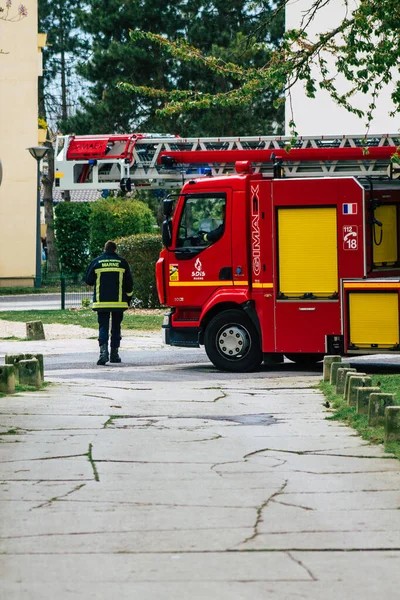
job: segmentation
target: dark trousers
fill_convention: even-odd
[[[110,313],[111,315],[111,348],[119,348],[121,337],[121,324],[123,317],[123,311],[97,311],[98,315],[99,333],[99,345],[108,344],[110,320]]]

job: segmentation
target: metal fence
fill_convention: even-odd
[[[93,288],[87,285],[82,281],[61,277],[60,283],[61,303],[61,309],[63,310],[69,308],[89,308],[91,305],[93,294]]]
[[[87,285],[84,281],[84,275],[70,276],[51,273],[46,273],[42,268],[42,283],[41,290],[48,298],[48,308],[56,309],[91,308],[93,296],[93,287]],[[140,308],[149,306],[143,300],[144,293],[140,294],[141,290],[139,284],[135,287],[139,297],[135,296],[132,300],[131,304],[132,308]],[[147,296],[152,291],[147,287]]]
[[[42,285],[42,291],[51,294],[53,300],[62,310],[73,308],[90,308],[93,295],[93,287],[88,286],[84,281],[84,274],[76,275],[64,275],[59,273],[59,266],[57,263],[56,268],[52,268],[48,260],[42,263],[41,281]]]

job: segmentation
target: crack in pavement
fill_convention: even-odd
[[[154,529],[130,529],[102,531],[97,531],[53,532],[28,534],[24,535],[6,536],[0,536],[0,540],[26,539],[33,538],[59,537],[76,536],[82,535],[86,536],[97,535],[113,535],[135,533],[148,533],[171,532],[176,533],[177,531],[184,532],[211,531],[215,531],[215,527],[194,527],[190,528],[183,528],[178,530],[175,528],[168,528],[164,529],[160,528]],[[242,526],[238,527],[220,527],[221,530],[233,530],[251,529],[251,527]],[[223,550],[223,552],[227,551],[231,552],[237,550],[232,550]]]
[[[255,523],[253,527],[253,534],[237,545],[245,544],[250,541],[254,540],[259,534],[258,528],[260,523],[264,520],[262,515],[263,511],[273,499],[282,494],[284,490],[288,484],[288,480],[286,479],[280,488],[265,500],[257,509],[257,514]]]
[[[350,548],[344,551],[343,548],[331,547],[333,548],[295,548],[285,549],[277,548],[245,549],[235,550],[237,549],[207,550],[203,549],[199,550],[188,549],[172,550],[143,550],[139,551],[129,550],[103,551],[82,551],[56,552],[52,551],[30,552],[23,551],[19,552],[15,551],[10,552],[0,551],[0,556],[50,556],[55,554],[66,556],[85,556],[100,555],[104,556],[125,554],[130,555],[172,555],[195,554],[218,554],[241,553],[273,553],[285,555],[289,552],[304,553],[334,553],[343,554],[343,552],[352,553],[400,552],[400,547],[391,547],[369,548],[368,547]],[[301,581],[305,581],[302,579],[290,579],[289,582]],[[247,582],[252,581],[262,581],[260,580],[242,580]],[[78,533],[74,534],[62,534],[65,535],[81,535]],[[288,581],[279,578],[279,582]]]
[[[277,504],[285,505],[286,506],[298,508],[309,511],[313,511],[316,509],[313,509],[313,508],[300,505],[282,501],[280,500],[271,499],[271,501]]]
[[[12,460],[0,461],[0,464],[14,463],[23,462],[27,462],[42,461],[51,460],[66,459],[87,456],[87,453],[81,453],[83,454],[64,455],[47,457],[31,458],[24,458]],[[18,472],[20,471],[15,471]]]
[[[287,553],[286,551],[287,556],[302,568],[303,568],[313,581],[318,581],[318,580],[314,575],[310,569],[299,559],[295,558],[291,553],[289,550]]]
[[[219,400],[222,399],[226,398],[230,395],[226,393],[222,390],[221,391],[221,395],[216,397],[212,402],[215,403]]]
[[[25,459],[5,461],[0,461],[1,464],[9,463],[28,462],[53,460],[57,460],[74,458],[83,457],[87,457],[90,463],[92,468],[95,481],[99,481],[99,475],[96,466],[94,458],[93,460],[92,451],[93,447],[92,443],[89,443],[88,451],[85,453],[70,455],[65,455],[48,457],[44,457],[29,459]],[[14,473],[23,472],[27,472],[30,470],[19,470]],[[34,479],[37,481],[52,481],[50,480],[40,480]],[[70,481],[76,481],[75,479]]]
[[[292,473],[299,473],[315,475],[350,475],[352,476],[356,474],[372,474],[374,473],[381,474],[383,473],[381,469],[377,470],[353,471],[311,471],[299,469],[292,469]],[[397,473],[397,470],[390,471],[384,471],[385,473],[389,472],[393,472]]]
[[[97,394],[83,394],[83,397],[90,397],[99,399],[104,400],[106,400],[114,402],[115,400],[115,398],[110,397],[106,396],[102,396]]]
[[[384,456],[355,455],[330,453],[329,454],[330,450],[311,450],[303,451],[287,450],[275,448],[264,448],[251,452],[243,456],[244,460],[245,459],[258,454],[266,452],[273,452],[293,454],[301,456],[318,456],[351,458],[370,459],[386,460],[388,459],[393,460],[397,460],[397,457],[392,455]]]
[[[235,460],[237,461],[233,461],[219,462],[212,465],[211,464],[210,470],[216,473],[218,476],[223,477],[222,473],[221,473],[217,470],[216,469],[217,467],[230,464],[242,464],[242,460]]]
[[[214,441],[224,437],[220,434],[214,434],[214,436],[209,438],[205,438],[197,440],[176,440],[175,443],[193,443],[207,441]]]
[[[98,472],[96,466],[95,462],[93,459],[92,454],[92,450],[93,446],[92,443],[89,443],[89,447],[88,452],[84,455],[87,456],[92,467],[95,481],[99,482],[100,481]]]
[[[76,486],[71,490],[63,495],[54,497],[47,501],[37,506],[32,507],[29,511],[36,509],[41,508],[45,506],[50,506],[53,502],[60,501],[66,497],[79,490],[85,486],[87,484],[80,484]]]

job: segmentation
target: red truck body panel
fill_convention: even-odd
[[[308,353],[323,354],[328,351],[328,339],[341,338],[344,354],[351,349],[350,335],[345,334],[349,330],[348,301],[344,288],[345,281],[360,281],[363,291],[372,291],[365,287],[367,279],[382,278],[382,271],[373,266],[372,203],[400,205],[400,187],[390,192],[370,190],[353,177],[344,178],[274,179],[252,174],[242,174],[226,177],[201,179],[184,185],[172,219],[172,243],[169,249],[163,249],[157,269],[157,285],[161,302],[172,307],[171,327],[199,331],[199,341],[208,323],[217,312],[234,307],[253,305],[263,353]],[[279,239],[279,219],[290,211],[294,218],[299,214],[292,209],[323,209],[328,209],[329,217],[335,224],[335,249],[338,272],[330,295],[286,295],[282,291],[282,273],[287,263],[281,263],[280,251],[296,259],[296,233],[293,237],[293,248]],[[183,259],[176,250],[178,226],[187,197],[208,192],[226,194],[226,219],[224,235],[217,241],[191,257]],[[384,274],[400,277],[400,269],[398,265],[384,265]],[[314,259],[311,240],[309,260],[311,265]],[[399,291],[400,283],[392,282],[390,288]],[[229,279],[221,278],[222,271],[231,273]],[[400,231],[400,210],[396,208],[398,225]],[[375,289],[385,289],[381,282],[375,284]],[[302,219],[303,227],[307,228],[307,219]],[[302,262],[298,270],[306,268]]]

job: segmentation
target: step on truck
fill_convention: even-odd
[[[304,148],[304,154],[283,150],[263,150],[264,156],[253,154],[254,150],[201,151],[186,156],[181,152],[160,152],[159,161],[171,166],[197,162],[211,171],[187,180],[179,193],[164,199],[163,248],[156,266],[156,279],[160,303],[171,308],[164,318],[163,330],[164,342],[173,346],[196,347],[204,345],[209,359],[218,369],[236,372],[256,370],[266,359],[279,360],[284,356],[299,364],[316,363],[326,354],[400,354],[399,312],[400,270],[400,180],[393,159],[398,142],[393,140],[369,149],[361,147]],[[211,167],[221,163],[236,167],[226,175],[213,176]],[[272,163],[272,172],[254,167]],[[319,176],[314,173],[315,163],[323,164]]]

